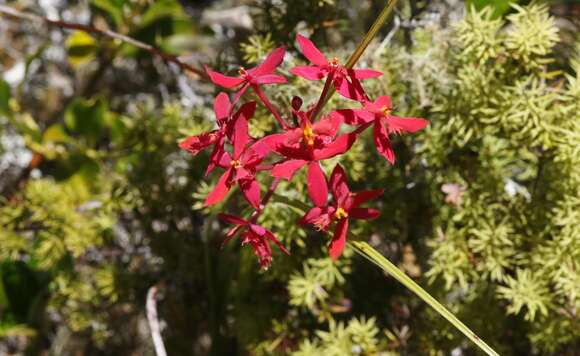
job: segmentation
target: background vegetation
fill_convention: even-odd
[[[163,339],[169,355],[376,355],[476,354],[467,340],[401,285],[349,250],[336,264],[325,255],[326,237],[294,224],[301,214],[285,202],[307,202],[304,182],[283,186],[262,219],[291,250],[292,257],[276,254],[271,269],[261,271],[250,248],[231,243],[220,250],[226,227],[214,217],[220,208],[203,208],[203,200],[218,176],[202,177],[208,154],[192,157],[176,147],[180,138],[212,128],[214,87],[197,75],[125,43],[82,32],[65,30],[3,15],[0,19],[0,294],[0,354],[89,355],[154,355],[146,311],[146,293],[155,285]],[[580,347],[580,31],[579,6],[572,1],[510,5],[503,1],[439,1],[401,0],[390,26],[386,26],[361,60],[365,66],[386,72],[384,78],[371,82],[372,95],[390,94],[400,114],[428,118],[432,124],[424,133],[396,138],[397,165],[390,167],[375,152],[370,134],[340,162],[349,169],[355,189],[385,188],[377,204],[383,214],[377,221],[356,223],[351,234],[370,243],[446,305],[502,355],[576,355]],[[252,64],[281,43],[290,47],[282,73],[304,60],[294,48],[295,33],[304,33],[328,52],[345,59],[384,5],[382,1],[319,0],[193,1],[162,0],[20,1],[7,3],[20,10],[115,31],[153,45],[199,68],[204,63],[224,71]],[[312,103],[320,90],[300,78],[270,94],[284,108],[296,93]],[[259,111],[251,123],[254,134],[272,129],[266,111]],[[233,197],[224,203],[230,213],[240,212],[244,204]],[[336,96],[327,107],[340,107],[346,103]]]

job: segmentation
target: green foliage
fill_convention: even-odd
[[[331,289],[337,284],[343,284],[345,281],[343,273],[348,271],[348,267],[341,263],[337,266],[330,258],[324,258],[322,259],[308,259],[304,264],[304,270],[302,274],[296,274],[291,277],[288,284],[290,299],[289,304],[297,306],[305,306],[313,310],[320,304],[325,305],[329,296],[327,290]]]
[[[371,355],[376,354],[379,342],[377,338],[379,331],[373,318],[367,320],[364,318],[358,319],[353,317],[346,326],[341,322],[336,322],[333,320],[329,321],[328,331],[324,331],[320,330],[316,332],[316,337],[315,341],[306,340],[301,343],[298,350],[291,355],[298,356],[329,355],[333,356],[346,355]]]
[[[539,347],[551,353],[578,335],[564,338],[556,335],[554,325],[558,323],[563,330],[571,322],[569,314],[557,310],[575,310],[578,272],[574,267],[578,258],[577,234],[580,223],[574,211],[578,193],[577,153],[571,151],[571,146],[578,146],[579,112],[570,97],[577,95],[575,75],[568,75],[566,86],[557,68],[551,67],[553,50],[558,41],[557,28],[544,5],[533,4],[526,7],[515,6],[515,13],[507,17],[507,28],[501,19],[491,19],[489,10],[471,11],[450,36],[448,49],[442,49],[448,56],[449,66],[440,74],[449,85],[427,89],[434,103],[430,117],[433,123],[423,149],[434,191],[431,196],[440,201],[437,191],[442,185],[451,183],[464,187],[460,201],[447,200],[448,204],[439,204],[435,220],[439,237],[429,242],[433,250],[428,277],[444,279],[447,290],[469,292],[473,286],[485,281],[496,291],[497,299],[507,301],[506,312],[523,316],[535,330],[527,336]],[[550,325],[542,336],[540,324]]]

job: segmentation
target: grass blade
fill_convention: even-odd
[[[348,243],[355,249],[355,251],[385,271],[409,289],[434,309],[460,331],[466,336],[482,350],[489,355],[497,356],[498,354],[488,345],[464,324],[452,313],[416,283],[402,271],[367,243],[359,241],[353,241]]]

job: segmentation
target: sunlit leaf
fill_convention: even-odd
[[[76,31],[69,36],[66,41],[66,46],[68,54],[68,58],[71,65],[76,66],[83,64],[88,62],[94,58],[97,47],[96,41],[92,36],[85,32],[81,31]]]

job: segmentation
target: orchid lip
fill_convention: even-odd
[[[380,110],[385,116],[389,116],[392,112],[392,108],[391,108],[387,106],[383,106]]]
[[[316,136],[316,135],[313,131],[311,126],[310,125],[306,125],[306,126],[303,130],[303,136],[305,141],[308,146],[313,146],[314,144],[314,139]]]
[[[330,62],[330,66],[333,67],[337,67],[339,65],[339,61],[337,57],[333,57],[331,61]]]
[[[246,69],[242,66],[241,66],[238,71],[238,73],[241,77],[246,78],[248,75],[248,73]]]
[[[341,207],[339,207],[334,214],[336,218],[340,220],[341,219],[346,218],[348,217],[348,213]]]
[[[230,163],[230,164],[234,169],[238,169],[242,167],[242,165],[240,161],[238,160],[232,160]]]

